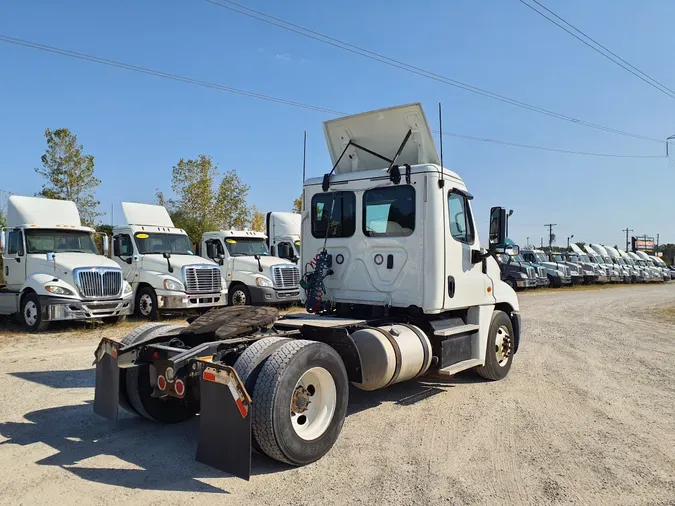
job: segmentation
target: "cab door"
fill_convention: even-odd
[[[21,289],[26,277],[26,251],[24,241],[23,230],[10,230],[7,234],[7,241],[6,252],[3,263],[5,283],[10,291],[17,291]]]
[[[489,281],[487,275],[483,273],[482,262],[472,263],[472,251],[480,251],[480,245],[477,239],[476,229],[470,206],[471,195],[460,189],[451,189],[447,195],[447,204],[445,210],[447,217],[446,221],[449,225],[449,229],[446,233],[446,278],[445,309],[472,307],[485,303],[488,295],[487,288]]]
[[[121,261],[120,266],[122,269],[125,279],[130,283],[137,281],[135,278],[137,268],[137,264],[133,261],[134,253],[134,247],[132,239],[130,235],[125,233],[118,234],[120,245],[120,253],[119,258]],[[130,259],[132,263],[128,263]]]

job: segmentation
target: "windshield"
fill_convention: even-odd
[[[604,262],[608,264],[612,264],[612,262],[609,256],[603,256],[602,258]]]
[[[27,253],[32,254],[66,252],[88,253],[93,254],[99,254],[90,232],[70,230],[28,229],[25,232],[25,237],[27,249]]]
[[[539,262],[547,262],[549,261],[547,257],[544,253],[535,253],[535,256]]]
[[[168,253],[175,254],[194,255],[188,236],[180,234],[156,233],[136,233],[135,236],[137,248],[140,254],[159,254]]]
[[[244,238],[226,238],[225,242],[229,255],[233,257],[244,256],[253,256],[255,255],[268,256],[269,252],[264,239],[260,238],[254,238],[246,237]]]
[[[569,259],[568,260],[575,263],[578,263],[582,261],[582,259],[580,259],[578,255],[570,255]]]
[[[552,255],[552,260],[557,262],[561,262],[565,261],[561,255]]]
[[[524,261],[523,257],[519,254],[517,255],[513,255],[512,257],[512,261],[517,262],[524,262]]]
[[[580,255],[581,260],[584,262],[590,263],[591,261],[591,259],[587,256],[589,255]]]

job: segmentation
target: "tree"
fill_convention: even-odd
[[[161,190],[156,192],[157,202],[167,208],[175,225],[185,230],[194,244],[201,242],[201,235],[207,231],[232,228],[245,228],[251,221],[251,211],[246,203],[249,187],[242,182],[234,169],[224,173],[216,190],[216,182],[219,176],[217,166],[210,157],[202,154],[196,159],[182,159],[173,167],[172,178],[172,188],[177,197],[175,200],[166,199]]]
[[[258,210],[258,208],[253,204],[251,211],[251,229],[255,231],[261,232],[265,232],[266,225],[265,214]]]
[[[74,201],[84,224],[92,227],[97,217],[101,215],[97,210],[99,203],[94,196],[94,192],[101,182],[94,174],[94,156],[83,154],[83,146],[77,144],[77,137],[67,129],[62,128],[55,130],[46,129],[45,135],[47,142],[47,149],[41,159],[43,167],[35,169],[46,181],[38,195],[48,198]]]
[[[302,211],[302,193],[299,197],[294,200],[293,205],[292,212],[297,213],[301,213]]]

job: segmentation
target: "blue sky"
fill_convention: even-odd
[[[95,64],[0,42],[0,116],[0,166],[2,190],[31,195],[40,189],[42,181],[34,171],[45,148],[44,129],[66,127],[77,134],[87,153],[95,155],[97,176],[103,181],[97,193],[104,213],[114,204],[118,218],[120,200],[152,202],[155,188],[170,192],[171,167],[181,158],[211,155],[222,170],[235,169],[251,187],[249,202],[265,211],[289,209],[301,186],[302,132],[308,131],[308,176],[319,176],[331,168],[320,123],[333,116]],[[377,63],[212,5],[203,0],[161,0],[102,2],[79,0],[4,0],[0,13],[1,34],[340,111],[357,112],[421,100],[435,129],[437,102],[444,104],[444,130],[470,135],[571,150],[644,155],[663,155],[663,144],[622,137],[536,114]],[[497,93],[595,123],[661,139],[675,133],[674,101],[595,53],[515,0],[422,0],[415,2],[387,0],[330,2],[241,0],[243,4],[335,37]],[[485,231],[490,205],[514,208],[510,233],[516,242],[537,242],[546,235],[545,223],[555,222],[560,245],[570,233],[580,240],[622,245],[626,225],[640,234],[661,234],[661,242],[675,242],[675,169],[664,160],[605,158],[559,154],[445,137],[445,165],[461,174],[475,198],[474,207],[481,232]],[[675,3],[665,1],[545,0],[547,6],[659,81],[675,88],[675,68],[668,64],[673,52],[672,22],[675,17]]]

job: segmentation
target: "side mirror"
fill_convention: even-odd
[[[506,210],[502,207],[493,207],[490,212],[489,243],[490,247],[497,247],[505,244],[506,240],[507,218]]]
[[[284,243],[278,245],[278,254],[279,258],[290,259],[294,256],[290,246],[291,245]]]
[[[515,245],[513,245],[505,247],[505,253],[511,257],[512,256],[519,255],[520,251],[519,246]]]
[[[216,244],[212,242],[208,242],[206,245],[206,249],[207,255],[208,258],[213,259],[219,258]]]
[[[120,236],[116,236],[114,237],[113,238],[113,255],[116,257],[120,257],[122,256],[121,251],[121,238]]]
[[[102,246],[103,252],[101,253],[105,256],[108,256],[109,252],[109,237],[106,235],[104,235],[102,241]]]
[[[167,252],[165,252],[162,254],[163,258],[168,259],[171,257],[171,254]]]
[[[224,263],[225,256],[224,253],[219,253],[217,256],[219,265],[223,265]]]

